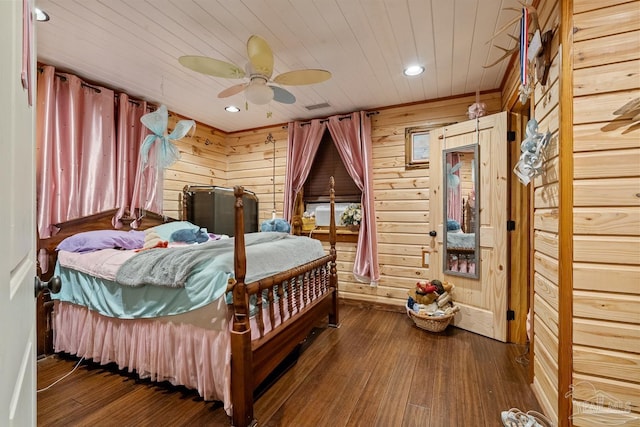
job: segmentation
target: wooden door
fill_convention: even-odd
[[[430,134],[430,217],[431,229],[436,231],[437,235],[433,241],[433,251],[430,255],[430,277],[454,283],[453,300],[461,309],[454,319],[454,324],[460,328],[502,341],[507,341],[508,264],[507,255],[507,182],[508,178],[507,161],[507,113],[504,112],[432,130]],[[480,275],[479,280],[445,274],[443,267],[443,167],[442,154],[444,149],[466,146],[479,143],[479,209],[480,259],[479,263]]]
[[[27,95],[21,84],[22,54],[22,12],[23,4],[21,0],[2,0],[0,4],[0,49],[3,53],[0,69],[0,127],[2,131],[0,163],[0,198],[2,205],[0,212],[0,234],[4,242],[0,246],[0,324],[3,330],[0,345],[0,425],[13,426],[36,426],[35,301],[34,293],[35,259],[35,227],[34,107],[29,106]]]

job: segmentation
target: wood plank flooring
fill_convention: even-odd
[[[500,412],[515,407],[524,410],[541,410],[527,382],[527,368],[521,363],[526,347],[502,343],[451,327],[439,335],[417,329],[405,314],[346,305],[341,308],[341,328],[335,329],[320,325],[302,346],[297,362],[265,391],[256,401],[255,414],[259,426],[324,426],[439,427],[462,426],[500,426]],[[203,402],[193,391],[138,379],[111,366],[102,366],[84,361],[73,373],[49,389],[38,393],[38,426],[229,426],[229,420],[219,402]],[[55,355],[38,361],[38,389],[44,388],[71,371],[77,362],[75,358]]]

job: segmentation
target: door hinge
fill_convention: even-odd
[[[514,220],[508,220],[507,223],[507,231],[514,231],[516,227],[516,224]]]
[[[512,142],[516,140],[516,135],[515,131],[508,131],[507,134],[507,141]]]
[[[507,310],[507,320],[510,321],[515,320],[515,312],[512,310]]]

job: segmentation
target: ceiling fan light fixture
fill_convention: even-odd
[[[233,63],[203,56],[185,55],[177,58],[181,65],[194,71],[216,77],[233,78],[242,78],[249,76],[250,82],[242,83],[231,86],[218,93],[218,98],[226,98],[244,92],[246,101],[245,106],[248,110],[248,103],[263,105],[273,101],[283,104],[293,104],[297,101],[295,95],[281,86],[293,86],[314,84],[323,82],[331,78],[331,72],[320,69],[300,69],[279,74],[272,79],[274,58],[272,50],[265,40],[256,35],[252,35],[247,42],[247,54],[249,61],[243,70]]]
[[[406,76],[416,76],[422,74],[425,70],[424,66],[418,65],[413,65],[404,69],[403,74]]]
[[[254,104],[261,105],[269,103],[273,99],[274,95],[273,91],[270,87],[266,85],[266,80],[259,78],[254,78],[246,89],[245,91],[246,99],[250,102]]]

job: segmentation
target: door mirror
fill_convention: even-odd
[[[443,258],[443,269],[445,274],[461,276],[471,278],[479,278],[479,246],[479,197],[478,144],[470,145],[443,150],[444,199],[443,238],[444,253]]]

